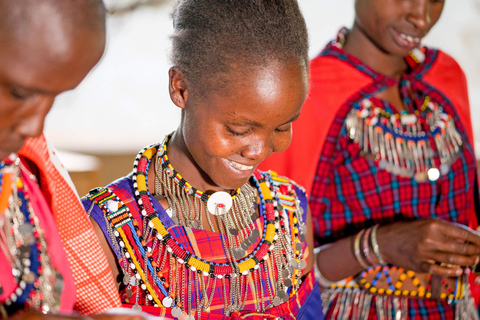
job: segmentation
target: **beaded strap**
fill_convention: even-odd
[[[246,257],[238,261],[239,274],[230,263],[215,263],[206,261],[187,251],[171,236],[160,219],[151,202],[147,179],[149,164],[153,157],[158,152],[159,145],[154,145],[142,150],[138,155],[134,164],[134,172],[133,176],[135,192],[136,196],[139,197],[138,204],[142,210],[142,213],[153,226],[157,232],[160,240],[162,240],[167,247],[168,252],[172,253],[179,263],[183,264],[193,271],[214,277],[220,278],[241,275],[245,275],[259,268],[259,264],[268,258],[268,253],[273,247],[274,242],[277,238],[275,223],[275,218],[276,214],[273,204],[272,198],[269,187],[264,179],[259,185],[259,192],[263,210],[262,215],[265,221],[262,240],[252,253]],[[263,178],[257,171],[254,178]]]

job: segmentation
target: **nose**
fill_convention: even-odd
[[[31,110],[25,114],[16,125],[15,130],[20,135],[26,138],[29,137],[37,137],[41,135],[43,131],[45,118],[52,106],[53,102],[53,98],[44,98],[32,101],[32,105],[29,109]]]
[[[264,139],[258,139],[255,141],[253,141],[243,148],[241,153],[243,157],[253,160],[258,161],[262,161],[273,153],[273,149],[270,143]]]
[[[242,149],[242,156],[253,160],[262,161],[270,156],[274,152],[283,152],[287,148],[290,143],[291,139],[291,133],[286,133],[284,132],[280,134],[275,133],[270,134],[264,137],[260,137],[258,136],[250,143],[246,147]]]
[[[407,16],[407,20],[414,25],[415,28],[423,32],[427,29],[431,21],[430,16],[430,0],[415,0],[411,2],[410,9]]]

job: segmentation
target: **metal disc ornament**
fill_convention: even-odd
[[[241,243],[241,248],[245,250],[245,251],[249,249],[248,248],[250,247],[250,245],[244,242]]]
[[[282,299],[277,296],[273,299],[273,304],[275,307],[281,304],[282,303]]]
[[[291,263],[293,268],[295,269],[299,269],[299,265],[297,261],[296,260],[292,260],[292,261]]]
[[[258,238],[260,235],[260,233],[258,229],[253,229],[251,232],[250,237],[254,238]]]
[[[123,283],[124,285],[128,285],[130,282],[131,277],[130,274],[126,273],[123,278]]]
[[[179,318],[181,316],[182,312],[182,310],[178,307],[174,307],[171,312],[172,316],[176,318]]]
[[[234,251],[234,256],[236,260],[240,260],[241,259],[245,256],[246,252],[246,251],[239,248],[235,248]]]
[[[142,307],[140,305],[136,304],[132,306],[132,309],[138,311],[142,311]]]
[[[218,191],[218,192],[213,193],[209,198],[207,202],[207,207],[209,212],[214,215],[221,215],[227,213],[231,208],[233,203],[231,195],[226,192],[222,191]]]
[[[173,300],[171,297],[167,296],[163,298],[162,303],[164,307],[169,308],[172,306]]]
[[[306,261],[302,259],[301,261],[300,259],[300,265],[299,263],[300,270],[301,270],[305,269],[307,265]]]
[[[426,181],[428,177],[428,174],[425,172],[418,172],[414,175],[414,179],[418,182],[421,183]]]
[[[288,287],[292,286],[292,280],[290,279],[284,279],[284,284],[287,288]]]
[[[229,232],[232,236],[238,236],[239,233],[237,229],[233,228],[231,228],[230,227]]]
[[[28,223],[23,223],[25,224],[20,225],[18,229],[21,234],[23,235],[32,234],[34,230],[34,228],[32,224]]]

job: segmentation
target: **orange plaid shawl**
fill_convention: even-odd
[[[43,135],[35,139],[27,139],[19,154],[22,160],[34,166],[33,172],[38,174],[41,189],[52,210],[59,232],[61,240],[69,261],[76,288],[76,299],[75,310],[88,315],[101,312],[111,308],[121,306],[119,298],[108,263],[90,222],[81,204],[68,174],[61,164],[53,149]]]

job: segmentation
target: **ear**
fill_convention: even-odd
[[[188,83],[186,77],[178,67],[172,66],[169,71],[169,91],[172,102],[179,108],[184,109],[188,98]]]

